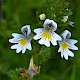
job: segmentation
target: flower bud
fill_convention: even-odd
[[[40,20],[45,20],[46,19],[46,15],[44,13],[39,15]]]
[[[64,16],[62,20],[60,21],[63,22],[65,22],[63,23],[67,22],[68,18],[68,16]]]

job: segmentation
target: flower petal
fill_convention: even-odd
[[[61,48],[59,46],[58,52],[61,52]]]
[[[64,39],[69,38],[71,37],[71,33],[67,30],[65,30],[62,34],[62,35]]]
[[[62,59],[64,55],[62,49],[61,52],[61,57]]]
[[[52,22],[50,21],[52,20],[46,19],[43,25],[43,27],[45,27]]]
[[[67,60],[68,60],[68,51],[64,50],[66,51],[63,51],[64,58]]]
[[[23,48],[20,44],[16,50],[16,53],[22,52],[21,51]]]
[[[38,34],[33,37],[35,41],[36,40],[37,40],[41,38],[41,34]]]
[[[31,43],[29,41],[27,45],[26,46],[26,47],[28,50],[32,50]]]
[[[69,56],[74,57],[74,53],[67,49],[66,51]]]
[[[57,40],[62,40],[62,39],[57,33],[53,32],[53,37]]]
[[[76,50],[78,50],[78,47],[74,46],[76,45],[69,44],[69,49]]]
[[[42,33],[44,29],[45,28],[37,28],[39,29],[34,29],[34,32],[38,34]]]
[[[8,40],[10,41],[8,42],[13,43],[18,43],[18,39],[17,38],[13,38]]]
[[[47,39],[45,39],[44,45],[48,47],[50,47],[50,41]]]
[[[12,46],[11,45],[11,49],[17,49],[19,45],[20,44],[16,44]]]
[[[45,43],[45,39],[43,38],[42,38],[37,42],[42,45],[43,44]]]
[[[67,42],[71,44],[76,44],[78,41],[74,39],[66,39]]]
[[[16,38],[20,38],[24,36],[21,34],[16,33],[12,33],[12,36]]]
[[[22,27],[21,30],[24,35],[29,35],[31,32],[30,25],[26,25]],[[27,33],[26,34],[26,32],[27,32]]]
[[[50,24],[52,23],[53,30],[54,32],[57,28],[57,23],[52,20],[48,19],[46,19],[43,25],[44,28]]]
[[[51,41],[50,39],[51,42],[54,46],[57,45],[57,41],[52,37]]]
[[[24,46],[22,52],[22,53],[26,53],[25,52],[27,48],[28,47]]]
[[[26,49],[31,50],[32,50],[31,43],[30,42],[25,46],[23,48],[22,53],[25,53]]]

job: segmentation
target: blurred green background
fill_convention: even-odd
[[[16,54],[15,50],[11,50],[10,47],[12,44],[11,45],[8,41],[8,39],[13,37],[10,35],[14,32],[21,33],[20,29],[23,25],[30,24],[31,26],[32,32],[33,30],[33,29],[38,27],[40,27],[35,25],[38,23],[37,19],[38,17],[36,15],[36,11],[42,7],[43,5],[43,0],[3,0],[2,7],[2,16],[3,14],[0,24],[1,22],[0,31],[0,80],[9,80],[11,79],[7,76],[7,72],[11,69],[13,69],[23,67],[28,67],[30,58],[31,58],[32,53],[30,51],[26,51],[26,53],[24,54]],[[41,70],[40,77],[42,78],[38,80],[80,80],[80,49],[79,50],[77,51],[73,51],[75,55],[75,57],[73,58],[69,57],[69,59],[67,62],[66,60],[61,58],[60,55],[60,53],[57,53],[58,46],[56,49],[52,50],[51,53],[51,58],[47,59],[42,65],[41,63]],[[67,0],[70,4],[69,6],[71,9],[73,13],[72,18],[72,22],[73,20],[75,24],[73,25],[76,27],[72,28],[72,27],[70,28],[72,33],[72,38],[74,38],[78,40],[78,42],[77,46],[80,48],[80,4],[80,0]],[[32,45],[36,48],[38,46],[37,41],[32,40]],[[33,51],[34,53],[36,52],[34,51]],[[1,15],[0,17],[1,19]],[[38,54],[37,52],[36,54]]]

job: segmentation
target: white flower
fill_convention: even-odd
[[[67,60],[68,60],[68,56],[74,57],[73,51],[72,53],[69,49],[76,50],[78,50],[78,46],[77,48],[74,44],[75,44],[79,41],[72,39],[68,39],[71,37],[71,33],[67,30],[66,30],[61,34],[62,38],[62,41],[59,41],[60,48],[59,48],[58,52],[61,52],[61,56],[63,59],[63,57]]]
[[[64,16],[62,20],[61,21],[65,23],[68,19],[68,16]]]
[[[45,20],[46,19],[46,15],[44,13],[39,15],[40,20]]]
[[[73,27],[74,27],[74,22],[70,21],[69,25]]]
[[[15,38],[9,39],[10,44],[11,43],[15,43],[12,47],[11,45],[11,49],[16,49],[16,53],[18,53],[22,51],[22,53],[25,53],[26,49],[31,50],[32,50],[31,43],[31,41],[32,37],[30,36],[31,32],[30,25],[26,25],[25,27],[24,25],[21,29],[21,30],[23,34],[14,33],[11,35]]]
[[[57,45],[57,40],[62,40],[60,36],[54,32],[57,28],[57,23],[52,20],[46,19],[43,25],[44,28],[42,28],[34,29],[34,31],[36,34],[34,37],[35,40],[41,39],[37,42],[39,42],[39,44],[43,45],[43,44],[48,47],[50,46],[50,41],[53,45]]]

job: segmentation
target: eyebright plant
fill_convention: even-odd
[[[36,12],[38,17],[37,21],[38,21],[37,25],[39,25],[33,30],[31,31],[34,31],[35,35],[31,32],[30,26],[33,26],[31,25],[26,25],[21,28],[21,30],[22,34],[14,33],[12,34],[13,38],[8,40],[10,41],[9,42],[14,44],[15,45],[11,46],[11,49],[16,49],[16,53],[20,53],[22,50],[22,53],[27,53],[26,50],[27,49],[33,52],[30,54],[32,55],[36,58],[36,56],[37,56],[39,60],[36,59],[36,61],[37,62],[41,61],[43,57],[44,60],[41,62],[44,62],[48,57],[48,51],[50,54],[51,49],[49,49],[49,48],[57,46],[60,48],[56,50],[59,52],[61,52],[61,58],[63,58],[67,60],[68,60],[68,56],[73,57],[74,57],[74,53],[71,51],[69,50],[78,50],[78,46],[77,48],[75,45],[78,41],[74,39],[71,39],[71,30],[68,30],[69,27],[72,26],[71,29],[72,29],[74,25],[74,21],[73,23],[69,18],[69,17],[72,13],[70,9],[68,7],[69,3],[63,0],[44,0],[44,6]],[[38,73],[40,73],[40,66],[36,66],[33,62],[33,56],[30,61],[30,64],[28,70],[24,69],[23,68],[23,73],[22,73],[19,75],[26,76],[30,76],[31,78]],[[33,41],[38,43],[34,49],[33,45],[34,47],[33,43],[31,44],[32,39]],[[34,40],[38,40],[39,41],[36,41]],[[40,51],[39,52],[39,53],[36,52]],[[55,53],[54,50],[53,53]],[[40,64],[39,62],[38,64]]]

